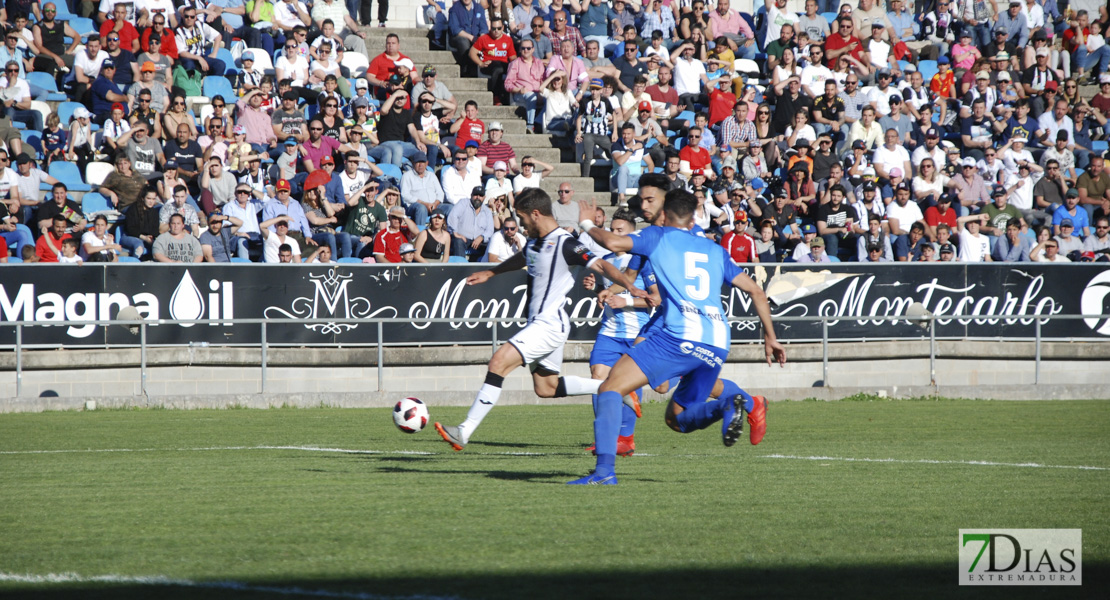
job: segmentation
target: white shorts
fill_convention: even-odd
[[[562,322],[533,321],[510,339],[508,343],[514,346],[522,356],[525,364],[534,373],[539,367],[557,374],[561,372],[564,348],[569,336],[569,324]]]

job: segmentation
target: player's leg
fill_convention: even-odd
[[[475,430],[499,399],[504,379],[509,374],[524,363],[525,358],[519,349],[510,341],[500,346],[489,362],[485,382],[479,390],[465,420],[457,427],[444,426],[436,421],[435,426],[438,433],[457,451],[463,450]]]
[[[559,398],[571,396],[596,394],[601,382],[594,379],[560,374],[567,335],[562,333],[568,329],[553,327],[537,328],[537,333],[542,331],[545,335],[543,340],[537,334],[535,347],[539,348],[542,342],[546,342],[545,353],[528,362],[536,364],[533,374],[534,389],[537,395],[543,398]]]
[[[762,396],[753,396],[742,389],[733,381],[725,379],[718,379],[710,396],[725,402],[725,407],[730,406],[730,402],[743,410],[747,417],[747,421],[750,427],[749,431],[750,443],[757,446],[766,434],[766,399]],[[730,413],[727,418],[733,418]]]
[[[605,380],[610,372],[612,367],[632,346],[632,340],[599,335],[590,354],[591,372],[592,378],[599,381]],[[621,410],[621,426],[618,439],[617,452],[618,456],[629,456],[635,451],[634,435],[636,422],[638,418],[636,411],[630,404],[638,404],[642,393],[642,387],[630,393],[630,398],[625,400]],[[597,416],[597,395],[593,394],[594,415]],[[590,446],[587,451],[594,452],[596,447]]]
[[[594,426],[595,444],[597,461],[594,472],[588,476],[568,483],[574,485],[616,484],[615,467],[617,440],[620,432],[622,397],[648,382],[648,378],[634,360],[625,354],[614,366],[599,390]]]

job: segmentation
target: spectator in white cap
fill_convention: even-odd
[[[1044,151],[1042,154],[1039,162],[1040,166],[1047,169],[1049,161],[1055,161],[1057,165],[1058,169],[1057,175],[1061,176],[1068,182],[1074,186],[1078,177],[1076,170],[1075,154],[1067,148],[1068,140],[1068,134],[1064,131],[1058,131],[1055,140],[1055,144]]]
[[[413,244],[409,243],[405,243],[401,245],[400,250],[401,262],[408,263],[414,262],[415,256],[415,248]]]
[[[1004,169],[1003,174],[1004,180],[1017,175],[1019,165],[1028,164],[1030,168],[1030,173],[1039,173],[1043,172],[1043,168],[1035,162],[1031,153],[1025,147],[1027,142],[1026,138],[1019,136],[1010,138],[1009,142],[1000,149]]]
[[[495,228],[500,228],[502,220],[511,214],[514,206],[514,194],[511,181],[506,178],[507,166],[504,161],[497,161],[493,166],[494,176],[486,181],[485,188],[485,201],[490,207],[495,219]]]
[[[959,171],[950,181],[950,185],[959,201],[958,205],[954,206],[958,216],[963,216],[986,205],[990,200],[990,186],[980,174],[975,159],[969,157],[963,159],[959,164]]]
[[[503,141],[503,127],[500,121],[493,121],[488,128],[488,139],[480,143],[477,150],[477,156],[482,163],[482,175],[489,175],[494,174],[493,165],[499,162],[505,162],[509,173],[519,173],[514,150],[511,145]]]

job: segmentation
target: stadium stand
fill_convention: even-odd
[[[0,178],[9,235],[20,224],[35,223],[58,180],[87,217],[109,211],[115,228],[124,228],[149,188],[164,204],[183,186],[200,236],[212,211],[233,217],[223,236],[243,230],[249,255],[258,259],[276,219],[288,219],[294,239],[326,241],[337,260],[372,257],[374,233],[392,226],[384,214],[399,204],[410,219],[395,232],[424,250],[428,217],[482,186],[484,203],[479,216],[498,224],[512,213],[513,195],[536,185],[555,197],[562,183],[611,214],[619,205],[637,209],[638,178],[652,172],[699,197],[696,232],[726,244],[736,261],[979,260],[1095,261],[1109,259],[1110,176],[1104,166],[1110,110],[1110,50],[1103,35],[1110,17],[1046,5],[1001,7],[999,15],[973,4],[946,15],[947,5],[920,10],[895,0],[838,17],[824,1],[771,0],[717,7],[716,2],[677,2],[659,9],[600,1],[553,11],[543,2],[449,2],[434,4],[405,0],[393,3],[387,28],[377,15],[349,15],[342,3],[304,3],[313,20],[259,33],[241,15],[201,13],[203,24],[184,23],[195,4],[176,2],[178,26],[151,48],[149,22],[130,14],[138,52],[112,45],[127,29],[59,1],[47,15],[6,31],[6,72],[0,95],[10,103],[0,125],[10,161]],[[429,243],[428,258],[445,262],[484,258],[434,253]],[[217,129],[211,128],[214,98],[226,101]],[[38,190],[38,204],[17,198],[12,190]],[[230,244],[213,258],[229,262],[241,255]],[[452,172],[457,156],[465,156],[465,177]],[[326,58],[319,45],[327,39],[334,49]]]

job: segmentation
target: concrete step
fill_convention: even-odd
[[[553,177],[544,178],[541,183],[541,188],[550,194],[554,195],[562,183],[570,183],[576,194],[580,193],[588,193],[601,190],[595,190],[595,180],[592,178],[584,178],[576,176],[572,177]]]
[[[487,80],[481,79],[470,79],[457,77],[447,78],[440,75],[440,67],[437,67],[437,81],[441,84],[445,85],[452,93],[466,91],[488,91],[488,84]]]
[[[502,120],[501,123],[506,128],[506,132],[502,140],[515,148],[542,149],[553,148],[549,134],[524,134],[524,122],[521,120]],[[519,127],[520,133],[511,133],[509,129],[509,123]],[[486,121],[488,127],[489,121]]]

